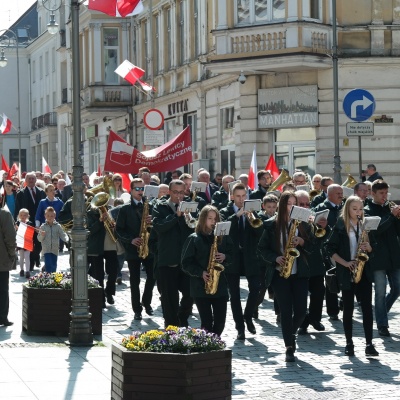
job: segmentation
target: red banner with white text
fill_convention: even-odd
[[[117,172],[128,172],[136,175],[140,167],[148,167],[151,172],[165,172],[173,170],[193,162],[191,137],[190,128],[186,127],[181,133],[171,140],[163,145],[154,149],[144,152],[140,152],[121,138],[115,132],[110,131],[104,166],[104,171]]]

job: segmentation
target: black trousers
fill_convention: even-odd
[[[325,289],[325,297],[327,314],[330,316],[339,314],[339,307],[338,294],[332,293],[329,291],[327,287]]]
[[[302,323],[305,317],[307,309],[308,283],[308,278],[297,278],[296,275],[292,275],[287,279],[279,276],[279,272],[275,271],[273,279],[271,283],[280,309],[281,319],[281,326],[284,342],[286,347],[292,346],[293,342],[293,336]]]
[[[158,280],[160,284],[161,294],[161,299],[165,328],[169,325],[179,326],[181,327],[188,326],[188,319],[192,312],[193,299],[190,295],[190,277],[182,271],[180,265],[175,267],[163,266],[158,267]],[[179,303],[179,292],[181,292],[181,300]]]
[[[372,283],[367,278],[365,272],[357,285],[352,282],[350,290],[342,290],[343,310],[343,325],[347,343],[352,343],[352,335],[354,303],[354,295],[356,294],[360,302],[363,316],[363,325],[366,342],[368,344],[372,343],[373,331],[373,322],[372,299]]]
[[[148,307],[151,305],[153,289],[155,285],[155,280],[153,272],[153,259],[147,258],[143,260],[127,260],[130,276],[131,303],[133,311],[140,314],[142,312],[143,306]],[[147,277],[146,278],[145,286],[142,297],[142,301],[140,301],[140,282],[141,266],[142,262],[144,265]]]
[[[267,289],[265,283],[266,265],[262,264],[264,265],[260,266],[260,273],[259,277],[260,281],[260,287],[257,299],[257,306],[261,305],[264,300]]]
[[[305,318],[301,326],[303,328],[307,328],[310,322],[321,322],[324,297],[325,293],[324,276],[317,276],[309,278],[309,285],[308,290],[310,294],[310,297],[308,313]]]
[[[0,271],[0,322],[4,322],[8,319],[9,305],[9,271]]]
[[[118,268],[118,263],[117,252],[114,250],[110,251],[104,251],[103,255],[95,256],[89,256],[90,265],[89,274],[95,279],[99,281],[100,286],[104,288],[104,284],[105,272],[107,273],[108,277],[105,289],[106,293],[111,295],[115,295],[116,289],[116,283]],[[105,261],[105,268],[104,265],[103,258]]]
[[[33,250],[30,254],[30,271],[34,271],[34,266],[40,267],[40,253],[42,249],[41,243],[38,241],[36,232],[34,232],[33,239]]]
[[[218,335],[220,337],[225,327],[227,308],[227,297],[219,297],[215,298],[205,297],[196,297],[195,302],[200,315],[201,323],[201,328]]]

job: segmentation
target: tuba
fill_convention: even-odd
[[[107,193],[99,192],[93,198],[90,202],[90,206],[94,209],[98,209],[101,216],[105,213],[107,217],[104,221],[104,226],[111,239],[116,243],[117,239],[114,234],[113,230],[114,230],[115,223],[108,213],[106,206],[108,202],[110,197]]]
[[[290,228],[284,253],[285,261],[285,265],[281,269],[280,276],[286,279],[290,277],[295,259],[300,256],[300,252],[294,247],[292,247],[292,242],[296,232],[296,230],[301,221],[299,220],[292,220],[292,224]]]
[[[289,174],[286,170],[283,169],[278,177],[270,186],[267,190],[267,192],[272,192],[277,190],[277,188],[287,182],[291,181],[291,178]]]
[[[215,257],[217,250],[217,244],[218,236],[215,236],[211,249],[208,263],[207,272],[209,275],[209,280],[205,284],[205,290],[206,294],[210,294],[212,295],[216,293],[218,288],[219,280],[221,272],[223,272],[225,268],[222,264],[216,262]]]
[[[365,264],[369,259],[368,253],[364,253],[361,248],[361,244],[367,241],[368,241],[368,232],[364,229],[363,229],[360,236],[357,249],[356,258],[357,265],[356,266],[351,272],[352,272],[353,279],[355,283],[359,283],[361,279],[363,271]],[[362,219],[358,216],[359,221]]]
[[[354,188],[354,187],[357,183],[357,182],[349,173],[348,176],[346,180],[341,186],[343,187]]]
[[[140,233],[140,237],[142,241],[142,243],[138,248],[139,257],[143,259],[147,258],[147,257],[149,253],[149,248],[148,244],[150,235],[150,229],[153,227],[147,223],[146,220],[149,214],[149,204],[147,198],[144,202],[141,222]]]

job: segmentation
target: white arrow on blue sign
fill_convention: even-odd
[[[354,121],[361,122],[369,119],[373,115],[375,108],[375,100],[371,93],[363,89],[355,89],[346,94],[343,100],[343,109],[347,117]]]

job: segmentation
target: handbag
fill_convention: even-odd
[[[326,284],[327,287],[330,292],[334,294],[339,294],[340,290],[337,277],[336,274],[336,267],[332,267],[327,271],[325,276]]]

